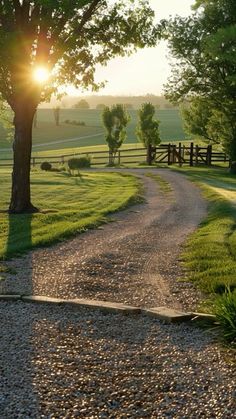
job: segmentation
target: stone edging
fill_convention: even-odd
[[[212,322],[212,323],[216,322],[216,318],[214,315],[210,314],[191,312],[184,312],[174,309],[165,307],[143,308],[126,305],[121,303],[117,303],[97,300],[79,299],[63,299],[44,296],[28,296],[11,294],[9,295],[0,295],[0,301],[19,301],[44,304],[52,304],[75,307],[80,308],[80,307],[87,308],[96,309],[104,312],[119,313],[126,315],[130,315],[134,314],[139,315],[146,315],[168,323],[180,323],[190,321],[198,320]]]

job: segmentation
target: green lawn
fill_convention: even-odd
[[[184,264],[188,271],[188,277],[198,285],[203,290],[207,292],[219,294],[223,293],[227,288],[236,289],[236,176],[230,175],[226,169],[194,168],[185,168],[178,171],[187,175],[203,189],[203,193],[209,203],[209,213],[207,219],[203,222],[198,230],[191,236],[186,245],[183,256]]]
[[[0,259],[5,259],[36,246],[47,245],[70,236],[101,223],[109,213],[112,213],[138,200],[140,188],[138,179],[130,175],[114,173],[84,173],[82,177],[70,177],[66,174],[32,171],[32,201],[44,212],[31,215],[10,215],[0,212]],[[10,171],[0,169],[1,192],[0,201],[0,210],[7,209],[10,190]]]

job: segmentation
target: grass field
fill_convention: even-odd
[[[45,173],[37,171],[32,173],[32,202],[44,211],[40,213],[31,215],[9,215],[1,211],[0,216],[0,260],[18,254],[36,246],[48,245],[58,240],[60,240],[103,222],[106,216],[134,202],[139,199],[139,184],[137,179],[130,175],[111,173],[89,173],[83,174],[82,178],[76,177],[71,177],[62,173]],[[10,190],[10,171],[0,169],[1,192],[0,201],[0,210],[7,209]]]
[[[184,264],[188,271],[188,277],[198,285],[204,291],[217,294],[223,293],[227,288],[236,289],[236,184],[236,177],[228,173],[226,169],[194,168],[184,168],[179,170],[188,176],[203,189],[203,193],[209,202],[209,211],[207,219],[202,223],[200,227],[190,238],[187,243],[183,256]]]
[[[88,110],[66,109],[61,109],[61,123],[59,127],[56,127],[52,109],[40,109],[38,112],[38,127],[33,130],[33,149],[34,153],[41,154],[45,151],[51,151],[60,150],[61,155],[66,153],[70,150],[76,150],[80,147],[91,147],[105,144],[105,135],[101,120],[101,112],[96,110]],[[158,110],[156,116],[160,121],[160,129],[162,141],[182,141],[187,139],[182,127],[182,121],[180,116],[178,110],[173,109],[169,110]],[[137,111],[131,110],[129,112],[131,120],[127,128],[127,144],[132,144],[137,142],[135,131],[137,123]],[[0,127],[0,148],[1,158],[7,158],[11,153],[8,149],[12,146],[6,138],[6,134],[2,127]],[[66,124],[65,120],[85,121],[86,126],[79,126]]]

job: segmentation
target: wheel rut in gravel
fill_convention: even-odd
[[[9,262],[9,266],[13,267],[17,272],[16,276],[9,275],[2,287],[2,293],[13,292],[23,294],[29,294],[68,298],[86,298],[120,302],[133,305],[151,307],[163,305],[184,309],[193,308],[196,304],[200,296],[192,284],[185,282],[179,282],[178,278],[184,275],[179,260],[183,244],[206,215],[206,203],[201,196],[200,190],[183,176],[170,170],[154,169],[150,170],[144,169],[125,170],[139,177],[143,183],[145,192],[145,203],[134,206],[124,211],[114,214],[110,217],[113,221],[98,228],[79,235],[72,239],[48,248],[34,250],[22,258],[18,258]],[[147,173],[158,174],[170,184],[172,191],[167,193],[161,191],[159,184],[154,178],[146,176]]]

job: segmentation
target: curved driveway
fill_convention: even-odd
[[[186,282],[177,282],[184,275],[179,260],[181,248],[187,237],[197,226],[206,214],[206,202],[202,199],[199,189],[183,176],[169,170],[154,169],[150,170],[128,170],[140,177],[144,185],[146,202],[116,214],[112,216],[113,222],[79,235],[75,238],[48,248],[34,250],[22,259],[17,259],[10,262],[11,266],[16,267],[18,275],[5,281],[5,291],[48,296],[70,298],[87,298],[121,302],[138,306],[149,306],[165,305],[192,309],[198,298],[199,294],[192,285]],[[161,192],[158,183],[153,179],[144,175],[151,172],[160,175],[171,185],[172,192],[168,193]]]

